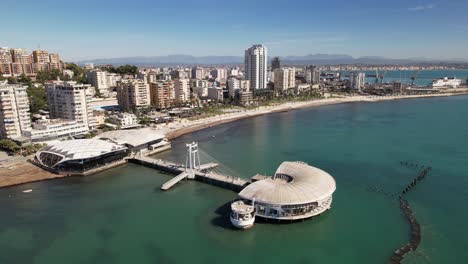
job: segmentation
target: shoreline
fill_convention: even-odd
[[[461,93],[454,93],[423,95],[393,96],[382,97],[374,96],[350,96],[346,97],[319,99],[307,101],[295,102],[288,102],[270,106],[263,106],[256,109],[247,110],[223,114],[192,121],[187,121],[169,125],[167,126],[155,126],[164,132],[168,140],[173,140],[181,136],[216,126],[237,121],[248,118],[256,117],[269,114],[292,111],[301,109],[346,103],[367,102],[373,103],[378,102],[396,100],[455,96],[464,95],[468,95],[468,91]],[[71,176],[52,173],[36,166],[27,160],[27,158],[13,158],[12,161],[6,161],[0,168],[0,189],[34,182],[70,177]]]
[[[173,140],[181,136],[216,126],[237,121],[240,120],[264,115],[291,111],[308,108],[347,103],[366,102],[374,103],[379,102],[397,100],[418,99],[423,98],[446,97],[468,95],[468,91],[460,93],[447,93],[441,94],[419,95],[393,96],[382,97],[378,96],[353,96],[337,98],[331,98],[321,99],[299,102],[289,102],[276,105],[259,107],[259,109],[249,110],[229,114],[225,114],[193,121],[181,127],[175,127],[165,134],[168,140]]]

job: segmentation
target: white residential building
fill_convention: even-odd
[[[109,118],[119,125],[121,129],[136,127],[140,126],[138,121],[138,117],[135,114],[131,113],[120,113],[118,114]]]
[[[275,69],[274,72],[274,86],[275,90],[282,92],[290,88],[296,87],[295,86],[295,69],[293,68],[282,68],[280,69]]]
[[[267,88],[267,48],[262,45],[255,45],[245,51],[245,78],[250,81],[251,92],[259,89],[263,89]]]
[[[305,72],[305,78],[307,83],[310,84],[319,84],[320,82],[320,71],[316,66],[310,65],[312,66],[307,66]]]
[[[24,132],[31,129],[30,108],[28,96],[26,91],[27,87],[25,86],[9,84],[0,84],[0,138],[2,139],[6,138],[13,139],[23,136]]]
[[[107,79],[107,84],[109,88],[117,87],[118,83],[121,79],[121,76],[119,74],[113,73],[109,73],[109,71],[106,75]]]
[[[222,68],[217,68],[213,70],[212,70],[211,74],[214,79],[218,81],[226,80],[227,76],[227,70]]]
[[[190,100],[190,94],[189,79],[178,79],[176,80],[175,81],[175,102],[178,103],[182,103],[186,102]]]
[[[230,69],[229,74],[229,76],[238,76],[239,74],[239,70],[236,68],[232,68],[234,69]]]
[[[72,70],[68,70],[66,69],[62,71],[63,75],[71,79],[74,77],[74,72]]]
[[[355,90],[362,91],[363,87],[364,89],[365,81],[365,73],[363,72],[358,73],[354,72],[350,74],[350,88]]]
[[[88,83],[89,83],[94,87],[95,87],[98,92],[104,97],[108,97],[109,95],[109,87],[108,82],[107,73],[108,72],[104,71],[95,70],[87,73],[87,77]]]
[[[192,85],[193,93],[197,95],[199,97],[206,97],[208,96],[208,92],[209,82],[206,80],[192,80]]]
[[[73,120],[53,119],[46,119],[42,120],[39,120],[33,123],[33,129],[25,131],[25,136],[29,137],[32,142],[37,142],[53,140],[87,133],[89,131],[89,127],[85,124]]]
[[[89,70],[93,70],[94,68],[94,63],[85,63],[84,65],[84,69]]]
[[[148,83],[155,83],[157,82],[158,72],[154,71],[150,71],[149,73],[148,71],[147,80],[148,78]]]
[[[229,77],[227,81],[228,94],[230,98],[233,98],[237,96],[241,90],[240,87],[240,81],[235,77]]]
[[[239,82],[239,86],[242,91],[250,91],[250,81],[248,80],[240,80]]]
[[[192,78],[196,79],[200,79],[200,80],[205,78],[205,70],[203,68],[197,67],[192,69]]]
[[[50,118],[57,118],[69,120],[74,120],[80,123],[84,123],[90,128],[94,128],[96,125],[91,105],[92,95],[88,93],[88,90],[91,86],[87,84],[80,84],[73,82],[54,81],[45,85],[50,114]]]

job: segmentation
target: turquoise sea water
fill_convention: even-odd
[[[468,141],[468,96],[333,105],[256,117],[212,128],[181,137],[173,142],[174,149],[160,156],[179,161],[184,159],[184,143],[198,140],[205,156],[210,155],[223,164],[225,170],[246,178],[258,173],[272,174],[283,160],[299,160],[324,169],[336,178],[337,184],[332,210],[317,218],[292,224],[258,223],[249,231],[236,231],[229,227],[225,205],[237,196],[234,192],[197,182],[185,181],[166,193],[158,188],[171,177],[134,164],[129,164],[85,178],[73,178],[28,184],[0,190],[0,263],[33,263],[37,264],[74,263],[297,263],[387,263],[392,251],[408,241],[408,226],[399,209],[396,199],[369,190],[369,186],[391,193],[398,191],[418,173],[418,169],[401,167],[400,161],[408,161],[434,167],[427,177],[407,197],[422,227],[422,243],[416,252],[410,254],[404,263],[464,263],[468,256],[465,247],[468,243],[468,214],[465,203],[468,198]],[[33,188],[33,193],[24,194],[20,191]]]
[[[384,76],[385,76],[383,81],[391,83],[397,81],[404,83],[410,84],[412,82],[411,77],[416,75],[415,84],[421,86],[426,86],[432,84],[432,81],[435,79],[447,77],[452,78],[458,78],[463,80],[467,80],[468,76],[468,69],[461,69],[457,70],[432,70],[414,71],[404,70],[386,71]],[[375,77],[369,77],[365,79],[367,83],[375,83]],[[375,71],[364,71],[367,76],[376,74]],[[349,72],[342,72],[345,76],[349,75]],[[379,73],[383,75],[383,72]]]

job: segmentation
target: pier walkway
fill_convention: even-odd
[[[210,163],[200,165],[197,169],[193,169],[194,179],[203,182],[236,191],[240,191],[241,190],[250,183],[250,181],[240,178],[212,172],[207,172],[207,170],[220,166],[216,163],[212,162]],[[185,166],[183,165],[159,159],[155,159],[139,155],[136,155],[135,157],[129,160],[129,161],[167,173],[171,174],[178,175],[161,186],[161,190],[168,190],[176,184],[186,178],[189,178],[190,172],[186,170]]]
[[[188,177],[189,175],[189,173],[187,172],[182,172],[182,173],[173,178],[161,186],[161,189],[165,191],[170,189],[173,186],[182,180]]]

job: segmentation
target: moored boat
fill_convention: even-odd
[[[253,205],[249,205],[240,200],[236,201],[231,204],[231,209],[232,211],[230,215],[230,220],[233,226],[240,229],[247,229],[253,226],[254,225],[255,217],[255,209]]]

